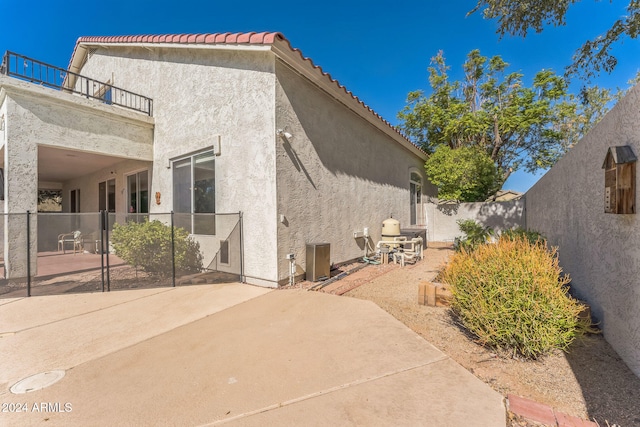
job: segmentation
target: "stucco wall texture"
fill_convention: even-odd
[[[529,228],[542,232],[548,239],[551,245],[558,246],[560,266],[572,277],[571,287],[576,296],[588,302],[608,341],[636,375],[640,376],[640,248],[637,243],[640,239],[640,219],[637,214],[618,215],[604,213],[604,171],[602,167],[608,148],[612,146],[630,145],[637,157],[640,153],[640,87],[636,86],[596,126],[526,193],[526,221]],[[640,178],[636,174],[636,188]]]
[[[422,176],[423,200],[436,194],[436,188],[427,183],[423,165],[424,161],[398,144],[370,123],[349,110],[337,100],[329,96],[281,62],[277,60],[276,127],[291,133],[291,138],[277,138],[276,143],[276,172],[278,211],[278,244],[279,280],[286,280],[290,266],[284,255],[295,253],[298,274],[306,268],[305,249],[307,243],[330,243],[331,261],[340,262],[364,256],[365,238],[353,238],[353,232],[369,228],[371,248],[381,239],[381,222],[392,215],[407,229],[410,225],[410,198],[409,194],[410,172],[415,171]]]
[[[429,240],[441,242],[452,241],[463,234],[460,230],[457,221],[471,219],[498,232],[519,227],[526,228],[525,213],[525,199],[514,200],[515,201],[483,203],[439,204],[430,203],[426,205],[427,215],[429,219]]]
[[[161,192],[161,205],[152,204],[151,212],[169,212],[173,207],[171,160],[220,144],[220,155],[216,157],[216,211],[225,213],[242,211],[244,215],[245,269],[248,281],[274,286],[278,278],[276,239],[269,236],[276,236],[275,133],[275,89],[274,56],[264,49],[248,51],[156,47],[150,50],[123,46],[98,49],[90,57],[80,73],[103,81],[110,80],[114,85],[153,98],[155,126],[152,193]]]
[[[290,266],[284,255],[294,252],[299,273],[304,272],[306,243],[331,243],[331,262],[337,263],[360,257],[380,239],[382,221],[392,215],[405,227],[426,226],[424,202],[436,194],[436,188],[426,182],[421,154],[346,92],[326,88],[332,84],[303,76],[315,69],[301,71],[277,55],[269,46],[157,46],[103,45],[91,48],[79,74],[153,98],[153,118],[129,110],[126,114],[142,119],[117,117],[119,108],[57,92],[24,83],[1,107],[11,122],[4,153],[9,199],[4,203],[14,211],[36,210],[38,145],[84,151],[124,159],[81,178],[62,183],[64,194],[80,188],[81,212],[96,212],[98,182],[116,178],[116,212],[126,214],[126,174],[147,169],[151,180],[150,198],[154,203],[159,192],[161,201],[150,205],[151,214],[173,211],[173,161],[214,147],[215,154],[215,206],[218,213],[243,212],[244,271],[247,282],[271,287],[287,281]],[[422,176],[422,197],[417,224],[410,224],[410,172],[416,172]],[[213,254],[236,223],[218,221],[217,236],[195,236]],[[369,229],[369,241],[352,235]],[[277,134],[280,128],[294,135],[286,140]],[[43,91],[43,97],[34,96],[35,91]],[[310,67],[304,60],[297,67]],[[11,201],[20,194],[21,201]],[[16,234],[16,242],[24,237]]]
[[[6,124],[2,143],[5,190],[4,208],[6,213],[20,214],[37,211],[39,146],[48,146],[127,158],[152,160],[153,151],[153,131],[148,119],[138,121],[131,117],[131,113],[114,110],[79,97],[2,76],[0,80],[3,108]],[[27,273],[24,250],[26,243],[26,218],[20,215],[5,216],[4,255],[6,270],[11,277],[25,277]],[[31,233],[30,246],[34,252],[37,246],[37,234]],[[37,258],[31,257],[31,274],[37,274]],[[38,228],[38,217],[32,217],[32,227]],[[96,202],[92,210],[98,210]]]
[[[287,280],[290,266],[284,255],[291,252],[296,254],[299,274],[305,269],[305,243],[331,243],[332,262],[340,262],[363,256],[364,239],[353,239],[353,232],[370,228],[372,246],[380,239],[381,222],[392,214],[405,226],[409,226],[409,168],[417,169],[423,178],[423,194],[435,195],[435,188],[426,183],[422,160],[283,63],[266,47],[255,47],[245,50],[154,47],[150,49],[112,46],[93,50],[80,73],[154,98],[155,141],[152,192],[162,193],[162,205],[152,205],[152,211],[167,212],[173,208],[171,160],[220,144],[220,155],[216,157],[216,212],[244,212],[245,275],[249,283],[272,286]],[[295,136],[287,142],[277,135],[277,129],[285,129]]]
[[[28,113],[17,103],[7,96],[4,100],[7,124],[5,129],[7,142],[3,147],[4,154],[5,178],[5,213],[25,213],[29,211],[34,211],[37,204],[37,166],[37,145],[31,140],[35,135],[21,119]],[[34,236],[27,242],[26,223],[26,215],[8,215],[4,219],[5,226],[4,259],[6,271],[12,271],[19,277],[27,277],[27,264],[25,259],[24,250],[18,250],[29,246],[31,250],[36,250],[36,240]],[[36,264],[32,259],[30,267],[35,272]],[[34,194],[32,198],[24,196],[28,194]]]

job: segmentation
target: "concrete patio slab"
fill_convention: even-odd
[[[137,290],[133,292],[118,292],[65,294],[46,296],[40,296],[6,299],[0,300],[1,303],[13,302],[2,307],[0,314],[0,332],[18,332],[60,321],[139,299],[170,291],[175,288],[151,288]],[[181,288],[177,291],[181,292]]]
[[[367,426],[478,426],[505,425],[500,416],[498,401],[481,408],[482,402],[487,402],[486,387],[474,381],[469,381],[469,373],[450,358],[415,368],[392,373],[331,391],[292,402],[287,402],[279,407],[231,420],[242,426],[288,425],[295,426],[303,425],[324,426],[348,425]],[[208,425],[228,424],[223,420]]]
[[[149,328],[169,317],[176,319],[189,316],[192,307],[200,304],[198,292],[173,293],[173,305],[161,297],[171,296],[169,292],[138,299],[57,322],[57,326],[72,327],[87,323],[120,323],[123,330],[115,328],[103,339],[113,338],[120,344],[86,351],[75,346],[86,357],[67,362],[70,337],[51,339],[50,345],[27,350],[13,345],[12,363],[3,367],[6,377],[15,378],[13,363],[24,373],[30,365],[29,376],[39,369],[66,369],[66,376],[50,387],[24,395],[14,395],[1,388],[0,400],[9,404],[27,403],[27,412],[0,414],[0,425],[55,425],[74,426],[95,425],[311,425],[395,425],[505,426],[505,408],[501,396],[381,309],[371,302],[299,290],[267,292],[203,318],[183,323],[160,334],[137,335],[137,330]],[[24,342],[45,339],[52,333],[51,324],[44,324],[7,338]],[[93,340],[87,337],[100,331],[80,327],[74,328],[81,341],[92,348]],[[33,410],[33,405],[43,404],[48,411]],[[50,361],[46,364],[39,363],[41,356]]]
[[[6,384],[15,382],[24,377],[49,370],[70,368],[148,339],[268,292],[268,289],[239,284],[222,284],[218,285],[194,286],[87,294],[75,294],[24,298],[0,307],[0,389]]]

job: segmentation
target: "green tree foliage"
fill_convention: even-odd
[[[619,87],[614,91],[604,88],[602,89],[597,86],[587,87],[583,87],[577,98],[578,102],[578,114],[574,118],[575,122],[576,132],[571,138],[571,142],[577,142],[578,139],[585,135],[596,124],[600,121],[609,110],[612,103],[619,101],[630,89],[640,82],[640,71],[638,71],[634,77],[627,81],[628,88],[623,90]],[[571,94],[571,100],[575,99]]]
[[[132,221],[124,225],[115,224],[113,230],[111,238],[115,254],[131,265],[149,273],[163,277],[170,277],[172,273],[171,234],[171,227],[157,220],[146,221],[139,223]],[[203,269],[203,259],[198,243],[191,238],[185,229],[176,227],[174,231],[175,265],[177,275],[197,273]]]
[[[499,56],[488,58],[481,55],[479,50],[472,50],[463,66],[465,77],[463,81],[450,81],[444,55],[441,51],[433,58],[429,71],[431,94],[427,96],[420,90],[409,93],[406,106],[398,115],[403,131],[429,154],[433,154],[438,146],[445,145],[454,150],[463,147],[475,147],[488,155],[495,165],[498,175],[493,189],[498,190],[513,171],[523,167],[528,173],[550,167],[582,134],[577,122],[579,111],[579,102],[567,94],[567,84],[564,78],[547,69],[536,73],[531,87],[526,87],[521,73],[507,71],[509,65]]]
[[[475,8],[469,14],[481,11],[485,19],[498,19],[498,27],[497,32],[502,38],[505,34],[525,37],[530,30],[540,33],[547,25],[558,26],[566,25],[565,17],[569,7],[579,0],[517,0],[479,0]],[[570,75],[581,72],[587,77],[598,75],[601,71],[610,72],[617,66],[617,59],[611,54],[612,46],[626,38],[636,39],[640,33],[640,0],[630,0],[627,8],[627,13],[614,22],[606,33],[599,36],[592,40],[588,40],[575,52],[572,63],[567,70]]]
[[[496,184],[499,178],[495,165],[489,156],[480,148],[473,146],[465,146],[454,150],[447,145],[440,145],[429,157],[425,165],[427,175],[432,183],[438,187],[438,197],[442,200],[471,201],[485,200],[497,191]]]

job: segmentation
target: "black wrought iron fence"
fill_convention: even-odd
[[[243,281],[242,213],[228,214],[177,214],[171,213],[135,214],[117,214],[104,212],[94,213],[40,213],[0,214],[3,219],[4,227],[0,225],[0,298],[84,292],[105,292],[120,289],[178,286],[188,284],[231,282]],[[198,224],[201,235],[183,224]]]
[[[142,112],[151,116],[153,112],[153,100],[149,98],[106,83],[77,74],[72,72],[13,52],[7,51],[4,56],[0,70],[0,74],[2,74],[63,91],[78,94],[88,98],[95,99],[107,104],[111,104]]]

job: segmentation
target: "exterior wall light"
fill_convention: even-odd
[[[285,130],[281,129],[280,128],[277,132],[277,134],[278,136],[287,140],[290,140],[293,136],[291,133]]]

